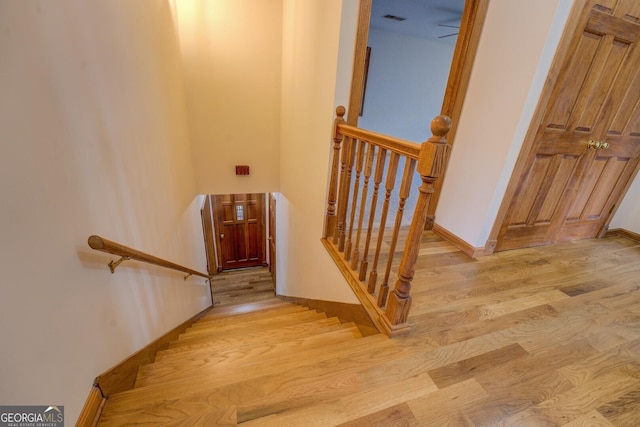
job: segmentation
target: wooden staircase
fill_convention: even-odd
[[[199,320],[167,348],[156,355],[155,363],[140,367],[134,388],[109,397],[99,422],[99,426],[145,425],[299,425],[295,413],[312,405],[333,405],[324,423],[320,420],[313,425],[335,425],[361,415],[348,408],[347,400],[337,405],[337,400],[347,395],[360,394],[360,399],[371,393],[380,379],[366,378],[366,385],[356,372],[366,370],[368,355],[373,354],[392,341],[381,335],[363,337],[354,323],[344,323],[312,310],[272,298],[268,300],[218,308]],[[377,404],[365,405],[367,412]]]

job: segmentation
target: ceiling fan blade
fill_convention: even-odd
[[[437,24],[438,26],[443,27],[454,28],[458,29],[461,27],[457,26],[444,24]]]
[[[439,36],[438,39],[446,38],[449,37],[458,35],[457,31],[456,33],[449,34],[447,35]]]

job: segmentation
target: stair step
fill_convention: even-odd
[[[110,399],[107,400],[98,424],[101,427],[119,427],[127,425],[170,426],[237,426],[237,409],[232,403],[220,395],[219,397],[208,402],[203,401],[185,406],[182,402],[164,401],[160,398],[157,403],[139,411],[134,405],[127,408],[118,407],[117,403]]]
[[[251,318],[240,317],[235,319],[235,321],[220,322],[218,321],[209,322],[187,328],[184,333],[177,339],[184,339],[202,334],[214,334],[230,330],[235,330],[244,329],[253,325],[259,325],[268,324],[272,322],[277,322],[273,319],[299,318],[303,319],[309,317],[315,317],[319,314],[322,318],[326,318],[325,313],[320,313],[314,310],[310,310],[304,307],[290,307],[292,308],[274,310],[264,315]]]
[[[285,307],[293,305],[274,297],[269,299],[243,304],[231,305],[219,307],[215,307],[202,319],[224,318],[263,310],[275,307]]]
[[[124,419],[135,419],[135,412],[166,421],[192,415],[205,414],[211,410],[211,402],[229,401],[229,406],[244,405],[242,418],[263,416],[276,412],[285,403],[294,408],[314,401],[335,399],[362,389],[357,372],[366,370],[384,361],[392,362],[403,350],[386,337],[375,335],[341,343],[334,351],[327,351],[323,348],[289,355],[276,361],[268,360],[229,370],[201,369],[196,379],[189,376],[177,381],[169,381],[159,385],[140,387],[110,396],[108,411],[111,418],[125,424]]]
[[[234,316],[221,318],[215,318],[209,319],[204,317],[196,322],[189,328],[187,330],[211,327],[214,327],[218,325],[222,325],[247,322],[249,321],[261,319],[280,314],[286,314],[300,312],[310,310],[306,307],[294,305],[289,305],[282,307],[272,307],[263,309],[263,310],[240,314]]]
[[[312,402],[330,402],[368,391],[368,385],[385,381],[376,379],[375,367],[408,352],[381,334],[364,337],[354,323],[343,324],[336,318],[273,298],[240,306],[230,306],[207,315],[190,327],[164,350],[157,353],[154,363],[139,368],[134,389],[110,395],[99,423],[105,426],[135,425],[206,426],[231,425],[258,420],[270,420],[284,410],[289,418],[294,411],[303,411]]]
[[[337,318],[328,318],[277,329],[259,332],[250,337],[248,340],[244,337],[232,337],[227,340],[222,340],[226,344],[218,345],[195,346],[185,351],[174,351],[173,349],[165,350],[170,353],[165,353],[156,358],[154,363],[158,364],[171,363],[187,360],[219,358],[239,351],[243,351],[247,348],[261,347],[278,345],[284,342],[309,338],[327,333],[351,328],[352,324],[341,324]],[[175,350],[183,350],[182,346]]]
[[[318,326],[322,326],[324,330],[328,331],[335,330],[341,327],[340,321],[334,317],[332,318],[321,319],[313,322],[306,322],[274,330],[269,330],[225,338],[210,342],[187,345],[163,350],[158,352],[155,359],[155,363],[160,363],[167,359],[176,359],[188,357],[192,355],[195,357],[205,357],[223,352],[253,344],[253,342],[259,342],[263,343],[276,342],[286,339],[294,339],[309,335],[311,330],[315,330]]]
[[[226,369],[241,369],[245,366],[259,362],[263,363],[290,354],[311,350],[318,350],[323,347],[331,345],[336,345],[346,341],[362,337],[355,324],[345,324],[339,329],[316,334],[301,338],[289,340],[275,344],[263,344],[259,343],[237,349],[230,350],[225,353],[203,358],[169,360],[144,366],[139,370],[136,382],[136,387],[142,387],[169,381],[181,380],[190,376],[197,378],[202,370],[206,370],[215,366],[215,370]]]
[[[311,321],[326,318],[325,314],[320,313],[313,311],[305,311],[305,312],[290,314],[262,319],[254,322],[250,322],[239,324],[234,324],[221,327],[214,330],[207,331],[200,333],[183,334],[177,340],[170,343],[168,348],[174,348],[183,345],[189,345],[200,342],[206,342],[229,336],[235,334],[243,334],[288,326],[303,322]]]
[[[333,351],[328,352],[323,349],[318,350],[310,350],[284,356],[279,359],[277,365],[269,360],[265,361],[257,360],[240,367],[234,365],[229,369],[217,369],[216,365],[207,366],[198,370],[195,378],[184,377],[174,381],[166,381],[161,384],[155,384],[151,386],[142,386],[116,394],[124,396],[131,394],[140,395],[147,391],[153,394],[165,391],[169,397],[179,397],[180,393],[178,389],[185,383],[189,383],[193,390],[205,390],[228,385],[242,381],[249,381],[274,372],[281,372],[299,369],[306,366],[328,361],[332,363],[336,358],[353,356],[361,353],[370,354],[373,348],[381,342],[386,346],[388,339],[380,335],[375,335],[345,342]],[[349,366],[353,366],[351,362],[347,362]]]

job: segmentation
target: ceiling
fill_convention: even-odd
[[[457,33],[457,29],[443,26],[442,25],[458,27],[464,6],[466,0],[372,0],[371,27],[379,30],[412,36],[420,38],[455,43],[456,36],[440,37]],[[403,21],[384,18],[385,14],[405,18]]]

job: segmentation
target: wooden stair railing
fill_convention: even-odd
[[[157,257],[112,241],[96,235],[93,235],[88,238],[88,244],[93,249],[122,257],[116,261],[112,260],[108,265],[113,274],[118,265],[122,262],[128,260],[135,260],[183,272],[188,274],[184,277],[185,281],[191,275],[207,278],[211,287],[211,280],[212,276],[183,266]]]
[[[449,147],[445,137],[452,125],[448,116],[436,116],[431,123],[432,137],[423,143],[419,144],[365,130],[346,124],[344,117],[346,110],[340,105],[336,110],[333,137],[333,153],[324,232],[322,241],[378,329],[390,336],[404,335],[411,331],[407,319],[411,304],[410,290],[429,204],[435,183],[442,172]],[[409,197],[413,177],[416,170],[421,180],[414,213],[403,248],[397,247],[406,230],[402,225],[405,205]],[[397,206],[393,227],[387,228],[387,219],[391,205]],[[390,273],[397,269],[397,278],[393,290],[389,292]],[[398,172],[403,163],[400,185],[394,197]],[[372,238],[376,234],[375,247],[372,251]],[[384,195],[380,194],[380,185],[384,185]]]

